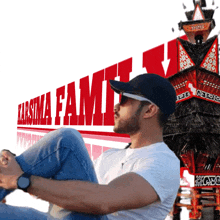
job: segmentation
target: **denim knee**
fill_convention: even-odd
[[[61,128],[57,129],[57,130],[59,133],[60,134],[64,137],[70,136],[80,138],[82,139],[82,137],[80,133],[80,132],[73,128],[66,128],[65,127]]]
[[[83,147],[85,146],[84,141],[80,133],[76,130],[72,128],[61,128],[57,130],[58,134],[62,140],[61,139],[60,147],[64,147],[69,148],[70,146],[71,150],[74,150],[75,147],[79,147],[79,146]]]

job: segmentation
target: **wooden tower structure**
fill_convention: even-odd
[[[213,18],[214,10],[210,9],[206,9],[206,0],[194,0],[194,10],[185,13],[188,21],[179,23],[179,29],[184,31],[189,40],[177,39],[177,63],[178,68],[177,73],[169,78],[175,88],[177,95],[177,105],[175,113],[169,119],[164,131],[164,140],[181,160],[181,187],[188,187],[191,193],[186,195],[179,191],[174,214],[178,214],[178,207],[187,207],[190,211],[190,219],[198,219],[202,218],[202,210],[206,207],[213,207],[215,211],[215,216],[220,216],[220,87],[219,64],[218,36],[209,38],[209,34],[215,26],[215,22]],[[188,205],[181,204],[179,200],[181,196],[190,198],[192,204]],[[209,198],[210,202],[204,204],[203,201]]]

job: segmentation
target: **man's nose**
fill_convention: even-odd
[[[118,112],[120,108],[120,104],[119,103],[115,105],[114,108],[114,112]]]

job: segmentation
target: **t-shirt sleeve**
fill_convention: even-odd
[[[146,159],[139,159],[135,165],[134,168],[133,172],[136,173],[141,176],[147,181],[150,183],[150,184],[154,189],[158,195],[162,203],[171,197],[176,197],[180,182],[180,178],[179,174],[180,164],[178,159],[174,159],[167,157],[160,157],[156,156],[158,157],[153,157]]]

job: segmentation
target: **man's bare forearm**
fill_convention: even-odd
[[[106,201],[106,197],[108,197],[109,193],[109,186],[103,185],[99,185],[94,183],[82,181],[63,180],[59,181],[60,180],[55,180],[47,179],[35,176],[31,176],[31,185],[28,189],[29,193],[49,202],[57,205],[68,210],[86,213],[93,214],[107,214],[108,210]]]
[[[122,210],[137,209],[148,205],[159,200],[159,197],[154,189],[144,178],[137,174],[132,172],[130,173],[124,174],[111,181],[108,185],[103,185],[77,180],[53,180],[35,176],[31,176],[31,185],[28,189],[28,192],[44,200],[57,205],[68,210],[92,214],[107,214]],[[23,173],[23,172],[13,156],[10,152],[5,151],[1,153],[5,159],[0,161],[0,187],[13,190],[17,188],[17,180]]]

